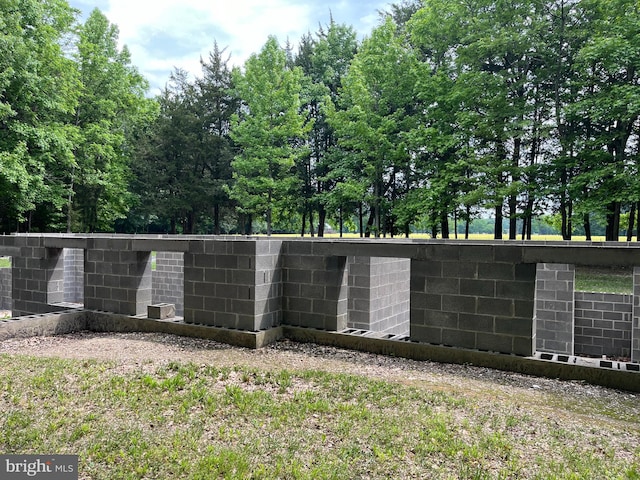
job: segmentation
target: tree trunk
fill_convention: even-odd
[[[515,240],[517,236],[517,198],[515,194],[509,196],[509,240]]]
[[[631,242],[633,238],[633,232],[634,228],[636,204],[632,203],[629,215],[629,221],[627,231],[627,242]]]
[[[340,206],[339,211],[339,235],[341,239],[343,236],[343,210],[342,206]]]
[[[494,235],[494,239],[503,239],[502,224],[503,216],[502,209],[502,205],[500,205],[495,207],[495,214]]]
[[[270,206],[267,210],[266,214],[267,232],[267,236],[271,236],[272,232],[272,209]]]
[[[220,208],[219,204],[215,204],[213,208],[214,234],[215,235],[220,235],[221,231],[220,226]]]
[[[587,241],[591,241],[591,234],[590,221],[589,214],[584,214],[583,221],[584,228],[585,232],[585,236]]]
[[[73,196],[74,180],[75,166],[72,166],[71,179],[68,196],[67,203],[67,233],[71,233],[72,229],[72,216]]]
[[[467,205],[466,208],[465,228],[465,239],[469,239],[470,225],[471,222],[470,217],[470,210],[471,212],[470,206]]]
[[[305,208],[304,207],[302,214],[301,237],[304,237],[305,234],[306,220],[307,209]]]
[[[636,241],[640,243],[640,203],[639,201],[636,205],[636,216],[637,214],[636,223],[636,231],[637,229],[636,236]]]
[[[444,239],[448,239],[450,238],[450,234],[448,222],[448,216],[446,212],[443,212],[441,218],[441,224],[442,238]]]
[[[571,240],[572,233],[571,224],[571,216],[569,212],[570,206],[570,201],[567,197],[567,181],[568,181],[566,168],[563,167],[561,174],[561,184],[562,192],[560,198],[561,226],[561,232],[563,240]]]
[[[324,227],[326,219],[326,210],[322,207],[320,207],[319,210],[318,214],[319,218],[318,229],[318,237],[324,237]]]
[[[362,238],[364,234],[363,227],[363,207],[361,202],[359,205],[359,236]]]
[[[620,202],[612,202],[607,206],[606,221],[606,241],[619,241],[619,232],[620,210]]]
[[[458,217],[457,212],[458,212],[457,208],[455,209],[454,210],[454,237],[457,241],[458,237]]]
[[[373,225],[374,225],[376,215],[375,212],[375,207],[370,213],[366,226],[365,231],[365,236],[366,238],[370,238]]]

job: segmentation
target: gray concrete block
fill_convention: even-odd
[[[494,328],[494,318],[490,316],[461,313],[458,316],[458,328],[461,330],[472,331],[479,332],[477,331],[493,332]]]
[[[458,329],[459,313],[455,312],[438,311],[430,310],[426,310],[423,314],[423,321],[421,322],[412,315],[412,321],[416,321],[416,323],[437,327],[446,327],[450,329]]]
[[[506,299],[489,298],[479,297],[477,300],[477,313],[489,315],[508,316],[514,316],[514,305],[512,300]]]
[[[488,263],[478,263],[478,278],[482,279],[505,280],[515,280],[514,268],[514,264]]]
[[[436,344],[442,344],[442,329],[440,328],[429,327],[429,326],[418,325],[411,323],[410,326],[410,338],[412,341]]]
[[[475,349],[477,346],[476,332],[471,332],[442,328],[442,338],[441,343],[444,345],[461,348]]]
[[[496,296],[496,281],[492,280],[460,279],[460,294],[465,295],[477,296],[492,297]]]
[[[460,294],[460,279],[456,278],[443,278],[427,277],[426,286],[426,292],[430,294]]]
[[[446,312],[456,312],[475,313],[477,308],[476,297],[463,296],[459,295],[442,295],[442,310]]]

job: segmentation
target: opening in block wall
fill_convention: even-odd
[[[369,331],[392,336],[400,336],[409,335],[410,313],[410,260],[403,258],[363,257],[348,257],[348,320],[347,324],[349,329]]]

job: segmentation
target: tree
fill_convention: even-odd
[[[318,235],[323,237],[328,205],[332,212],[342,211],[342,207],[328,197],[332,192],[336,181],[331,174],[338,145],[334,130],[328,122],[326,112],[329,102],[335,107],[340,86],[358,46],[355,32],[352,27],[334,22],[333,17],[326,28],[320,28],[315,37],[308,35],[303,37],[295,63],[301,67],[308,80],[303,85],[303,108],[312,127],[308,137],[309,155],[300,158],[297,167],[302,187],[302,234],[304,234],[306,219],[308,213],[311,236],[313,235],[314,209],[318,212]]]
[[[207,61],[201,60],[203,76],[195,81],[198,89],[198,107],[201,123],[200,133],[205,174],[208,180],[206,189],[208,200],[206,204],[212,207],[213,223],[213,233],[217,234],[221,233],[221,211],[225,208],[229,209],[231,205],[227,187],[232,181],[231,163],[233,159],[234,146],[230,136],[232,115],[238,112],[240,101],[234,93],[234,87],[228,63],[229,58],[224,59],[224,50],[220,50],[216,42]]]
[[[384,23],[375,29],[370,38],[365,40],[352,62],[348,72],[344,79],[338,103],[342,110],[330,109],[329,122],[338,135],[338,143],[345,153],[341,161],[356,168],[348,175],[363,181],[368,193],[367,200],[370,210],[366,233],[376,235],[394,233],[396,226],[391,212],[401,194],[398,181],[411,158],[402,137],[413,121],[414,58],[404,44],[403,39],[396,34],[397,27],[391,18],[387,17]]]
[[[303,74],[299,67],[287,68],[287,53],[279,46],[275,37],[269,37],[261,52],[250,57],[245,64],[243,73],[236,69],[232,74],[239,96],[244,102],[244,110],[233,118],[231,136],[239,150],[232,163],[235,184],[230,189],[231,197],[237,201],[241,212],[250,216],[265,215],[267,227],[267,234],[271,234],[274,210],[285,208],[289,193],[299,189],[292,171],[297,156],[305,154],[304,141],[311,125],[305,123],[305,117],[300,113],[301,103],[300,97]]]
[[[128,48],[118,49],[118,28],[110,23],[104,15],[96,8],[80,29],[76,57],[82,85],[81,94],[75,114],[74,122],[78,135],[75,151],[75,162],[70,170],[68,179],[70,191],[68,209],[68,230],[96,231],[112,229],[115,220],[125,216],[131,204],[132,196],[128,188],[130,177],[130,167],[135,150],[131,144],[132,136],[141,125],[151,120],[155,111],[154,101],[144,98],[149,85],[131,64]]]
[[[226,188],[231,182],[231,163],[233,156],[233,146],[229,135],[231,116],[237,112],[238,102],[232,91],[231,74],[222,52],[215,43],[207,61],[201,59],[202,77],[190,81],[188,73],[177,68],[172,74],[169,82],[158,98],[160,113],[145,139],[141,153],[143,159],[134,166],[142,200],[136,214],[149,218],[155,216],[160,227],[172,233],[204,233],[207,219],[212,218],[212,229],[215,234],[221,233],[222,213],[230,208],[230,200]]]
[[[73,163],[72,149],[75,136],[74,129],[65,123],[65,116],[72,112],[77,102],[79,86],[75,66],[63,50],[64,41],[71,34],[76,12],[63,0],[5,0],[0,3],[0,231],[9,232],[20,228],[45,230],[50,227],[60,228],[61,210],[66,198],[65,173]]]
[[[638,171],[638,133],[640,113],[640,8],[635,0],[587,0],[580,3],[581,13],[591,34],[577,54],[575,72],[580,82],[581,92],[571,108],[580,120],[580,134],[584,140],[578,156],[582,164],[574,181],[582,188],[581,207],[583,211],[603,214],[606,219],[606,240],[617,242],[620,230],[620,215],[624,208],[629,208],[640,200],[640,194],[635,177]]]

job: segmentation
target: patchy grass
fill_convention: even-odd
[[[443,392],[416,381],[409,385],[320,371],[267,371],[245,367],[232,368],[178,363],[124,365],[104,362],[1,355],[0,360],[0,451],[7,453],[56,453],[79,454],[81,479],[145,478],[150,479],[181,478],[503,478],[640,479],[640,415],[633,414],[621,419],[595,400],[582,399],[580,406],[560,401],[551,407],[533,391],[507,400],[489,392]]]
[[[631,268],[619,267],[584,267],[576,266],[576,282],[575,289],[579,291],[609,293],[629,294],[633,294],[633,276]]]

